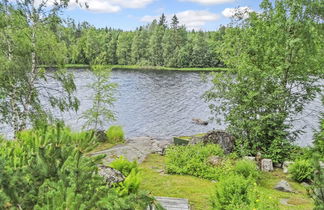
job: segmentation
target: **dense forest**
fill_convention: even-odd
[[[159,20],[155,20],[150,24],[138,28],[134,31],[126,31],[109,28],[97,28],[86,22],[78,23],[71,19],[64,21],[54,30],[58,39],[62,41],[62,51],[66,53],[66,62],[70,64],[91,64],[97,56],[101,56],[102,64],[117,65],[163,66],[172,67],[214,67],[222,65],[217,54],[215,49],[222,36],[223,27],[218,31],[209,32],[197,31],[188,31],[184,25],[180,25],[176,15],[173,16],[171,23],[168,24],[165,16],[163,13]],[[45,60],[42,64],[47,64]]]

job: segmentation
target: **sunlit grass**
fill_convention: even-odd
[[[160,172],[165,169],[165,157],[155,154],[149,156],[140,166],[142,170],[143,178],[140,188],[150,191],[155,196],[159,196],[183,198],[188,199],[193,210],[207,210],[212,208],[209,198],[214,189],[215,184],[211,181],[191,176],[177,175],[169,175]],[[287,210],[309,210],[313,209],[313,202],[307,194],[305,187],[291,180],[281,170],[277,170],[271,173],[263,173],[261,177],[260,183],[258,188],[265,194],[271,198],[268,199],[274,199],[279,202],[280,199],[288,199],[288,203],[295,206],[288,206],[281,204],[279,204],[280,209]],[[272,188],[282,179],[286,179],[297,192],[298,193],[291,193],[281,192]]]

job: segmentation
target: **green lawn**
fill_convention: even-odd
[[[185,198],[189,199],[191,207],[195,210],[204,210],[213,209],[209,201],[210,195],[214,188],[214,183],[208,180],[197,178],[192,176],[172,175],[161,173],[165,166],[165,160],[163,156],[153,154],[149,156],[140,166],[142,170],[143,176],[141,188],[150,191],[153,195],[158,196]],[[290,206],[280,205],[280,209],[289,210],[296,210],[300,209],[307,210],[313,209],[313,202],[307,195],[305,187],[288,179],[285,174],[283,174],[281,170],[277,170],[271,173],[264,173],[260,182],[260,189],[272,199],[278,200],[283,198],[288,199],[288,203],[295,206]],[[274,190],[273,187],[282,179],[286,179],[298,193],[287,193]]]

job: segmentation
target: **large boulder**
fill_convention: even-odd
[[[261,162],[261,170],[267,172],[273,171],[274,170],[273,167],[273,163],[271,159],[262,159]]]
[[[108,186],[112,186],[114,184],[122,182],[125,180],[125,176],[119,171],[113,168],[102,165],[99,166],[98,174],[104,178]]]
[[[212,131],[207,133],[202,139],[203,139],[203,143],[205,144],[209,143],[218,144],[222,147],[225,153],[226,154],[230,153],[233,151],[235,144],[235,138],[230,134],[225,131],[221,130],[214,130]]]

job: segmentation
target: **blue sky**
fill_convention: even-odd
[[[64,12],[64,16],[75,19],[77,22],[86,21],[98,27],[106,27],[118,28],[126,30],[132,30],[139,26],[144,25],[164,13],[170,18],[173,14],[177,14],[181,23],[185,25],[190,29],[215,30],[221,25],[225,25],[230,22],[230,17],[233,12],[233,8],[241,7],[241,9],[258,11],[261,0],[82,0],[78,2],[86,1],[90,7],[87,10],[84,6],[81,10],[79,7],[73,6]]]

